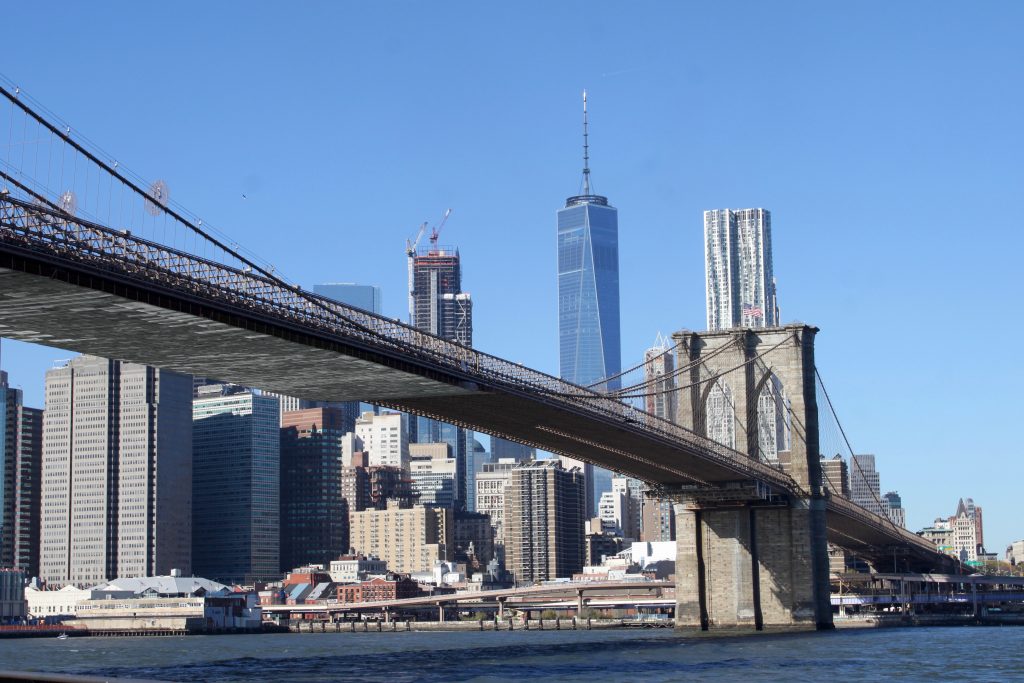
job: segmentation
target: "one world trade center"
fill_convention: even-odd
[[[581,194],[567,198],[564,208],[557,210],[558,270],[558,301],[560,360],[560,376],[567,381],[584,386],[592,385],[619,373],[621,369],[617,209],[610,205],[606,197],[592,193],[589,164],[587,104],[585,90],[583,96],[583,140],[584,162]],[[611,473],[587,464],[584,468],[588,490],[588,516],[594,516],[601,492],[611,489]],[[600,386],[615,389],[618,385],[614,379]],[[568,459],[566,464],[583,464]]]

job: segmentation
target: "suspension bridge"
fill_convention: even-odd
[[[826,541],[854,552],[867,561],[906,571],[958,572],[955,561],[936,552],[932,544],[836,494],[821,480],[817,395],[821,383],[813,363],[815,328],[803,325],[716,333],[677,332],[672,377],[634,382],[620,376],[606,386],[582,387],[306,291],[171,199],[166,182],[146,182],[9,83],[0,81],[0,134],[8,137],[0,163],[0,336],[210,377],[313,400],[364,400],[459,425],[588,462],[645,481],[654,495],[679,502],[678,623],[702,628],[789,625],[831,626]],[[672,397],[675,415],[650,408],[651,396]],[[761,398],[767,385],[771,399],[767,411]]]

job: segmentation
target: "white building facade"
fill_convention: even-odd
[[[758,328],[776,326],[779,322],[772,258],[771,218],[769,210],[755,208],[738,210],[724,209],[705,211],[704,216],[707,322],[708,331],[741,327]]]
[[[365,451],[369,453],[369,466],[386,466],[399,467],[408,470],[409,460],[409,447],[408,436],[403,426],[401,413],[388,413],[377,415],[371,412],[364,412],[355,422],[355,433],[361,442]]]

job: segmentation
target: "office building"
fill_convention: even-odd
[[[417,496],[413,491],[411,478],[407,470],[400,467],[388,466],[369,466],[369,453],[363,451],[358,451],[352,454],[348,465],[343,466],[341,476],[341,495],[346,502],[349,513],[375,509],[385,510],[391,500],[397,502],[401,508],[409,508],[415,503]]]
[[[582,194],[570,197],[557,212],[559,355],[560,378],[575,384],[587,386],[616,375],[621,369],[617,209],[610,205],[607,198],[592,192],[589,163],[588,125],[585,93],[584,93]],[[586,503],[588,516],[594,516],[601,491],[610,490],[611,472],[580,461],[562,458],[567,467],[579,466],[587,480]],[[618,381],[613,380],[600,386],[610,390],[619,387]]]
[[[970,562],[977,562],[979,552],[983,547],[983,535],[980,506],[976,506],[972,498],[959,500],[956,512],[949,520],[949,524],[953,531],[952,538],[953,553],[963,561]]]
[[[20,389],[8,387],[7,372],[0,371],[0,567],[9,567],[21,570],[30,576],[38,576],[39,564],[39,537],[42,443],[42,410],[24,406]]]
[[[409,439],[403,424],[402,415],[398,413],[375,414],[371,412],[364,412],[355,423],[355,434],[362,443],[364,449],[369,455],[369,466],[387,466],[407,469],[409,462]]]
[[[881,499],[883,508],[887,517],[893,521],[896,525],[902,528],[906,528],[906,511],[902,506],[902,502],[898,492],[890,491],[883,495]]]
[[[1015,566],[1020,563],[1024,562],[1024,540],[1018,540],[1020,541],[1015,541],[1008,545],[1005,552],[1005,561],[1013,566]]]
[[[476,511],[476,476],[482,471],[483,465],[491,462],[491,457],[481,442],[475,438],[471,438],[468,451],[468,455],[466,465],[466,495],[465,508],[469,511]]]
[[[518,462],[524,462],[532,460],[536,458],[536,449],[505,439],[498,437],[491,437],[491,459],[495,462],[505,459],[512,459]]]
[[[612,492],[622,494],[626,500],[626,515],[622,521],[621,526],[624,537],[637,542],[640,538],[642,523],[642,508],[647,486],[643,481],[631,477],[615,476],[612,480]]]
[[[196,530],[193,536],[193,559],[196,574],[227,583],[250,584],[257,581],[278,579],[280,575],[280,421],[278,400],[242,387],[205,387],[193,404],[193,517]]]
[[[348,506],[342,495],[343,443],[348,432],[345,417],[342,412],[331,408],[316,408],[285,413],[281,420],[280,447],[280,510],[281,570],[313,564],[326,564],[349,549],[348,530]]]
[[[504,532],[506,568],[521,582],[533,582],[569,577],[581,570],[584,564],[584,532],[586,492],[583,478],[579,470],[565,470],[557,459],[519,465],[511,470],[511,481],[505,496]]]
[[[644,399],[646,412],[659,418],[674,423],[677,419],[678,398],[675,379],[675,359],[667,339],[659,333],[653,346],[645,351],[644,362],[644,388],[642,393],[649,394]]]
[[[412,489],[420,505],[455,508],[455,487],[457,472],[456,460],[451,457],[451,447],[444,442],[429,444],[409,444],[409,466]]]
[[[488,515],[494,532],[494,541],[496,548],[496,554],[502,562],[504,554],[504,520],[506,495],[511,482],[511,473],[518,463],[514,458],[503,458],[494,462],[484,464],[476,479],[476,511]]]
[[[880,477],[875,465],[875,456],[871,454],[854,454],[852,458],[850,469],[850,498],[853,502],[878,515],[885,515],[881,502]]]
[[[380,315],[382,310],[381,305],[381,291],[379,287],[352,283],[320,283],[313,286],[314,293],[334,300],[347,305]]]
[[[632,515],[632,507],[630,497],[620,490],[604,491],[599,499],[599,518],[601,522],[603,531],[609,532],[621,538],[628,538],[635,541],[636,536],[631,536],[628,531]]]
[[[456,510],[453,517],[453,549],[452,554],[454,562],[465,563],[471,573],[482,571],[494,557],[494,531],[489,515],[484,513]]]
[[[43,434],[40,577],[52,587],[70,585],[85,587],[121,576],[149,576],[166,574],[173,568],[192,571],[191,543],[193,526],[190,507],[192,468],[191,377],[146,366],[87,356],[81,356],[46,372]]]
[[[372,508],[369,472],[366,464],[368,460],[368,454],[362,451],[357,451],[347,457],[347,464],[343,465],[341,477],[341,496],[346,502],[347,509],[349,514],[367,509]]]
[[[984,546],[983,521],[982,512],[982,508],[974,503],[973,498],[967,498],[964,502],[964,506],[967,516],[974,520],[977,545]]]
[[[846,462],[839,453],[830,458],[821,457],[822,483],[825,488],[834,496],[846,498],[850,498],[850,484],[849,471]]]
[[[779,324],[772,259],[771,224],[771,213],[763,208],[735,210],[725,209],[704,211],[704,227],[707,323],[708,331],[714,331],[739,327],[750,328],[772,327]]]
[[[641,540],[648,542],[656,542],[675,541],[675,515],[672,501],[645,498],[642,507],[642,517]]]
[[[446,508],[417,506],[410,508],[401,508],[398,501],[389,501],[385,510],[367,510],[351,514],[351,545],[355,552],[367,555],[373,555],[385,562],[390,570],[403,573],[412,573],[431,569],[437,562],[450,560],[453,546],[453,510]]]

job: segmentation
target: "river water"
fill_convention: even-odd
[[[889,678],[933,682],[940,680],[999,681],[1024,680],[1024,627],[920,627],[712,638],[680,635],[668,630],[593,631],[299,634],[125,638],[93,638],[0,640],[0,668],[175,681],[292,681],[404,683],[529,680],[570,681],[822,681],[877,681]]]

